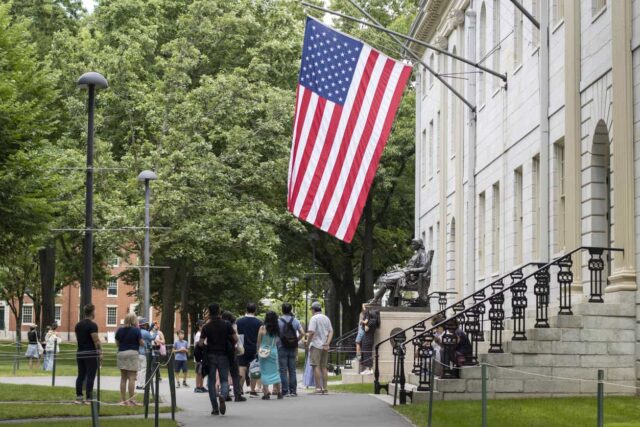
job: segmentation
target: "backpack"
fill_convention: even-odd
[[[296,331],[293,326],[293,322],[294,318],[292,317],[290,321],[285,321],[282,317],[281,319],[284,323],[284,329],[280,337],[283,347],[288,348],[297,348],[298,344],[298,337]]]

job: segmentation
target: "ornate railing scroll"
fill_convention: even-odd
[[[404,350],[410,344],[414,344],[414,354],[417,359],[414,363],[413,371],[419,378],[418,390],[430,390],[429,374],[430,358],[435,356],[434,337],[439,327],[444,329],[440,336],[441,348],[440,363],[444,364],[442,378],[457,378],[459,374],[458,366],[462,364],[478,364],[478,343],[484,336],[482,316],[489,304],[488,316],[490,331],[490,340],[489,353],[503,353],[503,332],[505,328],[505,296],[508,290],[511,294],[511,318],[513,322],[513,333],[512,340],[526,340],[526,309],[528,305],[527,290],[527,281],[535,280],[533,291],[536,303],[536,319],[535,328],[549,328],[548,310],[550,295],[550,268],[557,269],[557,278],[560,293],[558,315],[571,314],[571,286],[573,282],[572,255],[587,249],[591,257],[587,265],[590,272],[590,302],[602,302],[602,290],[604,263],[603,252],[621,251],[621,249],[609,248],[580,247],[547,263],[533,263],[536,267],[535,271],[525,276],[520,268],[501,278],[479,291],[450,306],[453,312],[451,317],[429,327],[401,344]],[[464,331],[472,344],[472,355],[466,355],[463,360],[453,360],[460,355],[455,354],[457,327]],[[394,365],[403,365],[406,351],[399,351],[394,357]],[[411,395],[404,390],[405,380],[399,377],[400,395]],[[490,287],[492,291],[491,295],[478,294]],[[508,276],[513,282],[505,287],[503,281]],[[473,305],[465,307],[464,301],[473,298]]]

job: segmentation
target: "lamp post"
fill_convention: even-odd
[[[157,175],[152,171],[146,170],[141,172],[138,176],[138,181],[144,181],[145,185],[145,230],[143,262],[143,306],[141,312],[143,313],[143,317],[149,318],[150,301],[150,221],[150,180],[157,180]]]
[[[305,329],[308,329],[308,295],[309,281],[310,277],[307,273],[304,277],[305,281]]]
[[[92,273],[93,251],[93,236],[92,232],[93,224],[92,216],[93,212],[93,158],[95,95],[96,89],[108,88],[108,82],[102,75],[96,72],[87,72],[80,77],[77,82],[77,87],[88,89],[88,120],[87,143],[86,178],[85,221],[84,262],[84,270],[83,279],[81,285],[81,307],[92,302]]]

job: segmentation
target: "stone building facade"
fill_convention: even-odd
[[[477,108],[473,111],[422,67],[418,66],[416,120],[415,232],[435,254],[432,270],[432,289],[455,291],[465,296],[515,267],[531,261],[547,261],[580,246],[609,246],[625,250],[614,254],[607,272],[606,302],[636,301],[636,381],[640,385],[640,294],[636,269],[640,262],[640,0],[524,0],[519,2],[541,22],[542,33],[509,0],[423,0],[410,35],[507,75],[506,81],[432,50],[413,44],[408,46]],[[587,257],[576,256],[573,292],[588,294]]]

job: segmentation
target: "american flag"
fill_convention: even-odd
[[[298,82],[292,144],[288,180],[288,210],[296,216],[342,240],[350,242],[354,235],[405,87],[412,70],[409,66],[386,56],[360,41],[334,30],[311,18],[307,18],[304,39],[301,68]]]

